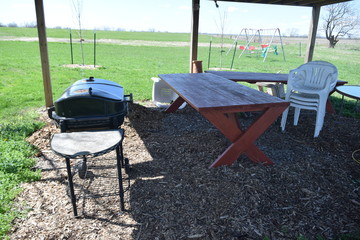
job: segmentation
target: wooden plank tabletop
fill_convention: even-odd
[[[267,73],[249,72],[245,72],[225,71],[205,71],[208,73],[214,74],[231,80],[234,81],[243,81],[251,83],[261,82],[261,81],[265,82],[269,81],[270,82],[274,82],[287,83],[288,78],[288,74]]]
[[[199,111],[204,111],[214,109],[232,111],[240,111],[253,110],[274,106],[284,106],[288,103],[281,99],[245,86],[216,75],[208,73],[187,73],[185,74],[160,74],[159,77],[165,81],[173,90],[194,108]]]
[[[288,76],[288,74],[272,73],[247,72],[229,71],[206,71],[206,73],[210,73],[213,74],[229,79],[233,81],[241,81],[250,83],[263,82],[276,82],[280,83],[287,84]],[[342,85],[343,85],[349,82],[346,81],[340,80],[337,81],[337,86]]]

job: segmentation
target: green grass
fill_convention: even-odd
[[[157,41],[170,41],[189,42],[190,38],[190,33],[178,33],[156,32],[134,32],[112,31],[96,30],[96,39],[101,39],[132,40]],[[16,37],[38,37],[37,28],[18,28],[0,27],[0,37],[7,37],[11,36]],[[70,29],[47,29],[46,31],[47,37],[52,38],[63,38],[70,39]],[[94,30],[83,30],[82,32],[84,40],[92,40],[94,37]],[[199,40],[201,42],[209,42],[211,38],[207,35],[200,35]],[[75,29],[71,30],[73,39],[77,39],[79,35],[79,31]]]
[[[13,200],[16,195],[21,191],[19,184],[23,182],[38,180],[40,177],[40,172],[31,170],[35,162],[33,156],[37,150],[24,140],[24,139],[37,129],[43,126],[43,123],[34,121],[34,113],[25,113],[24,115],[15,117],[10,120],[2,120],[0,124],[0,239],[4,238],[6,233],[10,230],[12,220],[20,214],[19,212],[14,209]]]
[[[20,214],[12,207],[12,200],[20,190],[19,184],[24,181],[30,181],[38,179],[40,173],[30,170],[34,163],[31,156],[37,151],[24,141],[25,137],[35,130],[41,127],[41,123],[35,121],[34,115],[25,110],[38,108],[44,105],[44,95],[38,42],[0,41],[0,169],[0,238],[5,236],[6,232],[10,229],[12,219]],[[163,73],[185,73],[189,71],[189,47],[126,46],[113,44],[98,44],[96,64],[103,66],[97,70],[67,68],[62,65],[71,63],[70,52],[70,45],[66,43],[49,42],[48,46],[53,95],[55,101],[67,87],[77,80],[91,76],[117,82],[123,86],[126,93],[133,93],[135,101],[147,100],[151,99],[153,81],[150,78]],[[299,43],[285,44],[286,63],[281,54],[277,56],[270,54],[265,62],[254,54],[235,58],[234,65],[234,70],[256,72],[286,73],[302,64],[305,56],[299,56]],[[355,85],[360,85],[360,79],[358,75],[358,66],[360,66],[360,46],[339,43],[335,49],[330,49],[323,45],[317,45],[315,49],[314,60],[323,60],[331,62],[336,65],[339,71],[339,78]],[[164,41],[189,41],[190,34],[97,31],[98,38],[107,38],[127,40]],[[37,37],[37,29],[21,28],[0,28],[0,37],[10,36]],[[214,46],[211,53],[210,66],[220,68],[220,48],[215,47],[215,43],[219,43],[219,39],[213,38]],[[86,41],[84,45],[85,64],[93,64],[93,45]],[[199,54],[198,59],[203,60],[203,70],[208,69],[209,47],[199,47]],[[354,115],[355,100],[346,99],[345,103],[344,114],[354,117],[360,117],[358,113]],[[48,37],[68,38],[69,31],[62,29],[47,29]],[[74,43],[74,63],[82,63],[79,43]],[[230,68],[232,52],[222,58],[222,68]],[[339,110],[341,95],[335,93],[331,96],[335,106]],[[211,37],[207,35],[200,35],[200,42],[208,43]],[[92,38],[93,31],[85,31],[87,38]],[[301,52],[305,54],[305,45]]]

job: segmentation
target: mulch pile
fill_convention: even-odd
[[[115,153],[89,159],[89,177],[81,180],[76,173],[74,179],[78,202],[79,219],[72,216],[72,207],[67,191],[67,177],[64,160],[52,153],[49,143],[52,133],[60,131],[43,113],[43,118],[48,124],[30,137],[29,141],[41,150],[36,167],[42,170],[42,180],[22,185],[24,190],[17,199],[16,204],[25,213],[24,217],[15,221],[11,239],[146,239],[150,240],[209,239],[295,239],[301,236],[308,238],[338,239],[345,236],[360,235],[360,153],[356,152],[360,147],[359,119],[349,118],[336,114],[326,114],[323,130],[318,138],[313,138],[315,118],[314,112],[301,112],[298,126],[293,126],[291,111],[285,133],[281,133],[279,119],[255,143],[274,161],[275,165],[265,166],[251,162],[246,156],[242,156],[233,165],[209,169],[209,165],[230,145],[229,141],[201,115],[188,106],[172,114],[166,114],[147,103],[130,105],[131,111],[122,126],[125,130],[124,153],[130,160],[132,172],[124,177],[126,212],[120,211],[116,174]],[[254,120],[257,114],[244,114],[239,116],[246,126]],[[78,160],[73,160],[74,167]]]

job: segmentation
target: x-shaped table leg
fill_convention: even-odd
[[[185,101],[182,97],[178,97],[165,111],[167,113],[175,112]]]
[[[265,130],[273,123],[284,110],[286,107],[283,106],[279,107],[274,107],[266,108],[260,116],[249,126],[247,130],[243,131],[237,118],[236,113],[226,113],[219,111],[215,111],[201,112],[204,117],[205,117],[227,137],[232,143],[217,159],[210,167],[217,167],[223,165],[230,165],[237,160],[240,155],[244,153],[254,162],[268,164],[272,164],[272,162],[254,143],[257,138],[262,135]]]

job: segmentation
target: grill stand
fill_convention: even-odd
[[[124,191],[122,179],[122,173],[121,168],[125,168],[125,172],[128,174],[130,170],[129,162],[127,158],[124,158],[122,144],[124,133],[124,129],[119,129],[117,130],[97,131],[62,133],[54,134],[54,135],[51,141],[51,149],[57,154],[65,158],[66,166],[68,177],[68,185],[70,192],[70,197],[73,209],[73,213],[76,218],[78,216],[75,192],[74,193],[73,175],[71,169],[70,159],[79,157],[83,158],[81,169],[79,171],[80,178],[86,177],[87,168],[86,159],[87,156],[91,156],[95,157],[100,156],[114,150],[116,151],[117,170],[119,187],[120,207],[121,211],[125,211],[124,202]],[[99,147],[99,144],[103,144],[104,145]],[[110,141],[102,141],[105,139]]]
[[[70,159],[71,158],[65,158],[66,162],[66,165],[68,177],[68,184],[70,191],[70,196],[73,208],[73,213],[75,217],[78,216],[76,203],[76,199],[74,191],[73,182],[73,176],[71,172]]]

